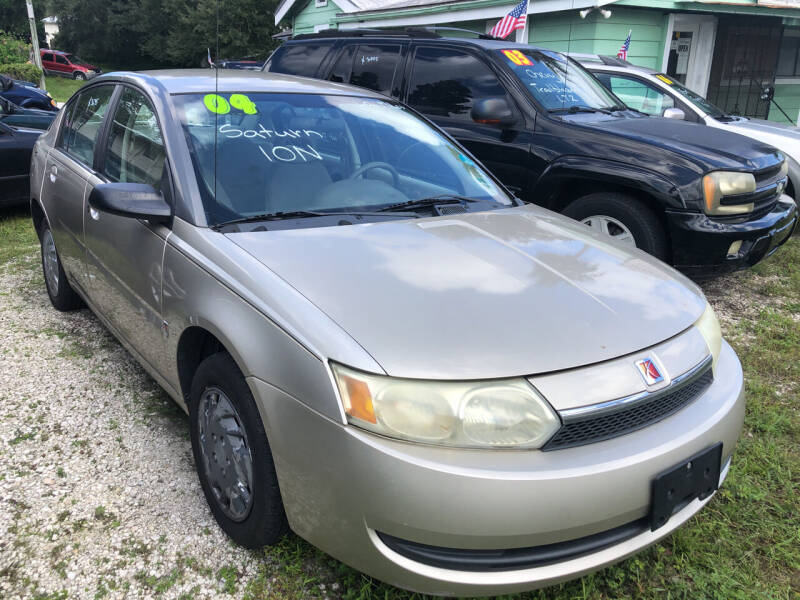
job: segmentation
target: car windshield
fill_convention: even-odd
[[[550,112],[593,110],[613,110],[620,108],[620,102],[611,94],[587,71],[576,62],[559,53],[543,50],[506,49],[497,51],[503,61],[514,73],[537,102]]]
[[[721,118],[727,116],[725,112],[701,96],[692,91],[673,79],[663,74],[656,74],[655,77],[670,87],[688,101],[713,118]]]
[[[404,107],[382,99],[304,94],[244,93],[186,94],[174,96],[195,169],[209,225],[266,215],[307,211],[371,213],[399,208],[405,204],[439,198],[444,202],[463,202],[463,210],[484,210],[513,205],[513,200],[468,156],[436,130]]]
[[[67,58],[67,59],[71,64],[85,66],[89,66],[89,63],[88,63],[84,61],[76,55],[69,54],[64,56]]]

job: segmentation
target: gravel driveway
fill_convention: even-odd
[[[38,266],[38,251],[29,257],[0,268],[0,507],[0,598],[22,598],[169,597],[218,598],[236,597],[262,557],[233,546],[213,521],[194,471],[187,425],[182,413],[88,310],[62,315],[50,307]]]

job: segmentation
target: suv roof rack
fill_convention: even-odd
[[[433,26],[427,27],[409,27],[402,29],[376,29],[372,28],[344,29],[328,29],[313,33],[298,34],[292,38],[296,40],[347,37],[393,37],[438,38],[442,37],[436,32],[444,31],[468,33],[473,35],[480,39],[496,39],[489,35],[462,28]]]

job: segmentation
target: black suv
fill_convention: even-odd
[[[418,110],[463,144],[521,198],[563,213],[659,257],[691,275],[706,276],[752,265],[772,252],[789,237],[798,219],[794,200],[784,195],[788,171],[782,155],[774,148],[742,136],[671,119],[649,117],[630,110],[575,61],[558,52],[486,38],[445,38],[429,30],[406,31],[344,30],[296,36],[277,49],[265,65],[265,70],[353,84],[382,92]]]

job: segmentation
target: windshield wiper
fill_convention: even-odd
[[[561,113],[565,112],[569,114],[584,113],[595,113],[612,114],[610,110],[607,109],[597,108],[586,106],[575,105],[568,107],[556,108],[547,110],[550,113]]]
[[[211,226],[211,229],[219,230],[227,226],[241,224],[268,221],[302,218],[330,216],[364,216],[375,215],[380,211],[312,211],[302,210],[300,211],[281,211],[273,213],[267,213],[233,219]],[[414,213],[409,213],[404,216],[414,217],[419,217]]]
[[[448,194],[441,195],[406,201],[389,205],[378,210],[378,212],[389,212],[404,209],[412,209],[423,208],[446,204],[461,204],[479,202],[480,200],[473,198]]]

